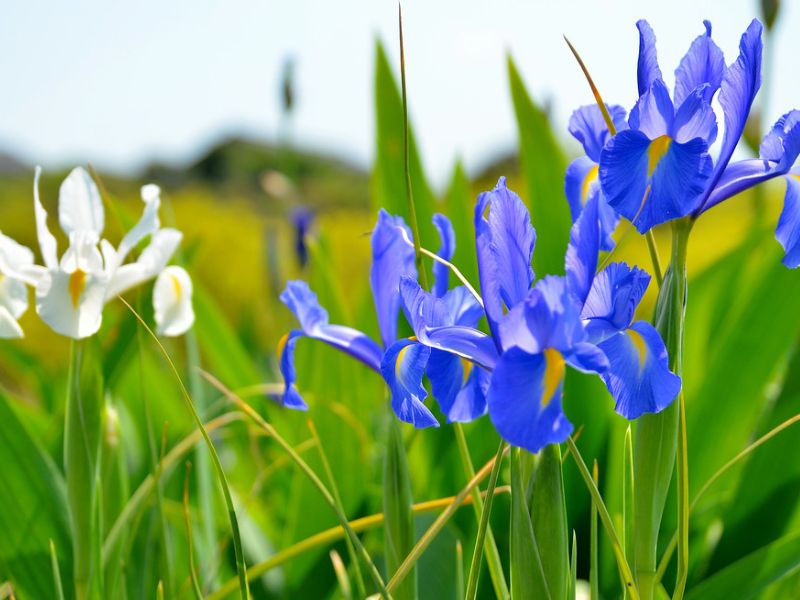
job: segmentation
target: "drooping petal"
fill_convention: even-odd
[[[595,277],[580,316],[584,320],[589,341],[597,343],[619,331],[629,327],[633,319],[635,311],[646,291],[650,281],[650,275],[637,267],[632,268],[622,261],[610,264]]]
[[[648,150],[650,146],[650,139],[640,131],[628,130],[620,133],[611,140],[602,153],[599,170],[601,185],[609,205],[620,214],[632,222],[639,220],[648,184]]]
[[[615,243],[613,236],[619,223],[620,217],[616,210],[609,205],[605,195],[600,190],[598,198],[598,215],[600,223],[600,233],[601,237],[600,248],[604,251],[610,251],[614,249]]]
[[[427,374],[430,381],[433,395],[449,422],[469,422],[483,415],[486,411],[486,405],[485,394],[488,388],[489,374],[486,370],[475,366],[470,362],[459,356],[439,350],[432,350],[428,361]]]
[[[501,176],[495,189],[481,194],[476,205],[475,214],[476,245],[482,296],[490,326],[493,330],[503,315],[503,302],[509,309],[524,299],[534,278],[531,262],[536,236],[527,209],[518,196],[506,187],[505,178]]]
[[[308,410],[308,407],[299,392],[296,386],[296,371],[294,365],[294,357],[295,347],[298,339],[307,335],[302,331],[296,330],[287,334],[280,340],[278,348],[278,356],[281,373],[284,381],[284,391],[280,398],[281,404],[286,407],[299,410]]]
[[[356,358],[378,373],[383,352],[379,345],[365,334],[355,329],[345,326],[329,324],[327,311],[319,303],[316,295],[304,281],[290,281],[280,297],[281,301],[292,311],[300,323],[304,334],[308,337],[322,341]]]
[[[719,155],[713,173],[707,186],[707,191],[701,203],[701,211],[704,207],[708,196],[715,187],[726,168],[742,134],[755,97],[761,84],[762,39],[761,41],[762,25],[755,18],[740,39],[740,53],[737,59],[724,73],[719,99],[724,115],[724,133]]]
[[[514,445],[535,453],[548,444],[565,442],[573,428],[561,409],[561,393],[564,370],[557,357],[550,359],[544,354],[530,354],[518,348],[513,348],[501,356],[492,375],[487,397],[488,411],[493,424],[502,438]]]
[[[24,337],[24,334],[18,322],[5,306],[0,305],[0,339],[16,339]]]
[[[775,233],[776,238],[784,249],[786,255],[782,260],[783,264],[790,268],[797,268],[800,264],[800,174],[793,174],[786,176],[787,187],[784,204]]]
[[[143,250],[136,262],[121,265],[112,275],[108,288],[107,300],[111,300],[117,296],[155,277],[164,269],[177,248],[182,238],[182,232],[169,228],[163,228],[153,233],[149,244]]]
[[[104,273],[85,272],[79,269],[72,272],[60,270],[49,270],[39,282],[36,289],[36,308],[40,318],[59,334],[76,339],[86,338],[97,332],[100,328],[108,281]]]
[[[604,374],[609,369],[609,363],[607,358],[603,352],[594,344],[587,342],[579,342],[570,352],[563,354],[566,364],[584,373]]]
[[[570,208],[571,215],[573,223],[577,220],[581,213],[584,205],[593,191],[598,185],[599,168],[598,164],[587,156],[583,156],[574,160],[568,165],[565,176],[565,182],[564,189]]]
[[[657,58],[655,34],[648,22],[644,20],[639,20],[636,25],[639,32],[639,53],[637,69],[637,73],[638,91],[640,96],[648,90],[655,80],[662,80],[662,75],[659,67]]]
[[[630,328],[614,335],[598,345],[608,358],[609,368],[604,377],[605,382],[616,403],[615,409],[622,416],[629,419],[635,419],[646,413],[660,412],[672,402],[680,391],[681,380],[669,370],[667,351],[659,334],[651,325],[642,321],[632,323]]]
[[[160,188],[152,183],[141,187],[141,197],[145,205],[142,216],[136,224],[123,238],[117,250],[117,257],[116,255],[117,266],[123,262],[129,253],[141,240],[157,231],[160,226],[160,222],[158,213],[160,206]]]
[[[725,68],[724,56],[722,51],[711,38],[711,24],[707,19],[704,23],[706,31],[694,40],[675,72],[675,87],[674,100],[676,105],[680,105],[699,85],[708,84],[703,94],[706,103],[710,103],[713,96],[720,86]]]
[[[705,98],[705,92],[708,86],[701,86],[691,92],[679,107],[675,115],[673,126],[673,138],[680,143],[685,143],[696,138],[702,138],[709,147],[715,141],[717,134],[716,116],[711,106]]]
[[[11,238],[0,233],[0,273],[4,276],[24,283],[35,287],[46,271],[44,267],[33,264],[33,252],[28,248],[20,244]]]
[[[455,234],[450,220],[444,214],[436,213],[433,217],[433,222],[439,234],[441,240],[441,244],[437,254],[441,258],[447,261],[450,261],[455,250]],[[434,261],[433,267],[434,283],[433,291],[436,297],[443,297],[449,288],[449,268],[445,265],[438,262]]]
[[[565,269],[568,287],[582,306],[589,292],[597,267],[600,244],[600,225],[598,211],[599,192],[597,192],[588,201],[581,215],[570,230],[570,239],[565,258]]]
[[[38,185],[41,174],[41,167],[37,166],[35,172],[33,191],[34,199],[34,207],[37,235],[44,264],[47,269],[54,269],[58,267],[57,248],[57,243],[55,238],[47,226],[47,213],[40,200]]]
[[[651,85],[640,97],[631,112],[629,118],[629,124],[632,129],[640,131],[652,140],[664,135],[669,135],[672,131],[675,112],[673,104],[666,86],[661,79],[657,79]]]
[[[0,306],[4,307],[14,319],[18,319],[27,311],[28,305],[28,290],[25,284],[21,281],[5,276],[0,276]]]
[[[572,113],[569,121],[568,130],[582,145],[587,156],[595,163],[599,162],[601,150],[611,136],[607,124],[599,106],[591,104],[579,108]],[[627,129],[626,110],[619,105],[605,106],[608,111],[617,132]]]
[[[411,424],[416,428],[439,427],[438,421],[423,402],[428,394],[422,384],[422,380],[431,350],[426,346],[415,341],[406,339],[398,341],[389,348],[384,355],[381,365],[381,372],[390,389],[392,398],[391,402],[394,412],[401,421]]]
[[[181,266],[167,266],[158,276],[154,285],[153,296],[154,313],[158,334],[169,337],[174,337],[182,335],[193,325],[195,317],[192,304],[193,285],[190,276]]]
[[[792,167],[800,153],[800,110],[791,110],[778,119],[769,132],[762,141],[759,151],[761,158],[778,164],[785,171]]]
[[[397,320],[400,307],[399,284],[402,276],[416,277],[416,268],[414,262],[414,249],[404,241],[402,231],[411,239],[411,234],[401,217],[393,217],[381,208],[371,239],[372,253],[372,261],[370,273],[370,281],[383,347],[387,348],[397,340]]]
[[[64,232],[68,235],[79,232],[92,232],[99,240],[104,227],[104,212],[101,198],[97,186],[87,171],[81,167],[76,167],[61,184],[59,195],[59,222]]]

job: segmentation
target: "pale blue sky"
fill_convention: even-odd
[[[115,3],[97,1],[15,2],[0,9],[0,150],[11,150],[30,162],[51,166],[90,162],[100,167],[124,171],[156,158],[174,161],[188,160],[225,132],[244,132],[269,139],[276,136],[279,118],[277,95],[282,61],[291,52],[297,59],[298,103],[293,130],[297,141],[341,153],[366,166],[373,152],[372,70],[374,38],[380,35],[395,62],[398,56],[396,2],[369,0],[267,2],[182,0]],[[442,185],[456,156],[463,157],[469,170],[479,167],[497,151],[511,147],[517,140],[503,56],[510,49],[534,95],[552,100],[558,125],[564,129],[572,108],[591,101],[591,94],[560,36],[565,33],[581,51],[606,99],[630,107],[635,98],[636,18],[647,17],[657,33],[660,64],[668,79],[692,39],[702,31],[702,18],[712,19],[714,34],[729,63],[735,58],[739,37],[757,11],[757,0],[676,0],[656,2],[629,0],[564,0],[559,2],[496,0],[491,2],[410,0],[404,3],[408,83],[411,112],[426,165],[437,184]],[[767,51],[774,53],[774,79],[768,114],[771,119],[800,104],[800,36],[800,5],[783,1],[780,25]]]

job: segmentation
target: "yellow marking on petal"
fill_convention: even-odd
[[[74,309],[77,309],[80,299],[86,284],[86,273],[80,269],[76,269],[73,273],[70,274],[68,285],[68,289]]]
[[[558,351],[552,348],[544,349],[545,364],[544,385],[544,391],[541,404],[543,408],[548,405],[564,378],[565,372],[565,362],[562,354]]]
[[[473,367],[473,363],[462,357],[459,357],[461,361],[462,365],[463,372],[462,383],[462,387],[466,382],[471,374]]]
[[[795,178],[799,181],[800,181],[800,175],[792,173],[789,174],[789,175]]]
[[[667,152],[671,144],[672,140],[668,135],[662,135],[651,142],[647,150],[648,156],[648,178],[652,175],[659,162]]]
[[[632,329],[627,329],[627,333],[638,353],[639,366],[641,372],[644,368],[648,352],[646,344],[640,333]]]
[[[591,185],[598,179],[599,173],[599,165],[594,165],[587,173],[583,181],[581,191],[581,199],[584,204],[588,196]]]
[[[286,345],[288,341],[289,333],[285,333],[280,339],[277,346],[277,356],[279,361],[280,361]]]
[[[181,301],[182,291],[182,287],[178,277],[170,273],[170,278],[173,285],[175,295],[177,301]]]
[[[411,346],[411,345],[402,348],[398,353],[396,358],[395,369],[395,375],[397,379],[401,379],[401,368],[403,359],[405,354]]]
[[[413,335],[411,336],[409,336],[408,339],[412,341],[417,341],[417,337]]]

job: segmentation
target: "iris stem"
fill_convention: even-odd
[[[663,281],[663,271],[656,242],[652,229],[645,234],[645,236],[652,264],[657,285],[660,289]]]

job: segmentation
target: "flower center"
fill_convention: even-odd
[[[648,148],[648,177],[651,177],[659,162],[667,152],[671,144],[672,140],[668,135],[662,135],[651,142]]]
[[[86,282],[86,273],[79,268],[70,274],[68,285],[68,291],[74,308],[77,309],[82,294],[85,288]]]
[[[550,402],[563,379],[565,374],[565,362],[562,354],[558,351],[551,348],[544,349],[545,364],[544,385],[544,391],[542,399],[542,407],[546,407]]]
[[[591,185],[598,179],[599,171],[599,165],[594,165],[587,173],[583,181],[581,191],[581,199],[584,204],[588,196]]]

